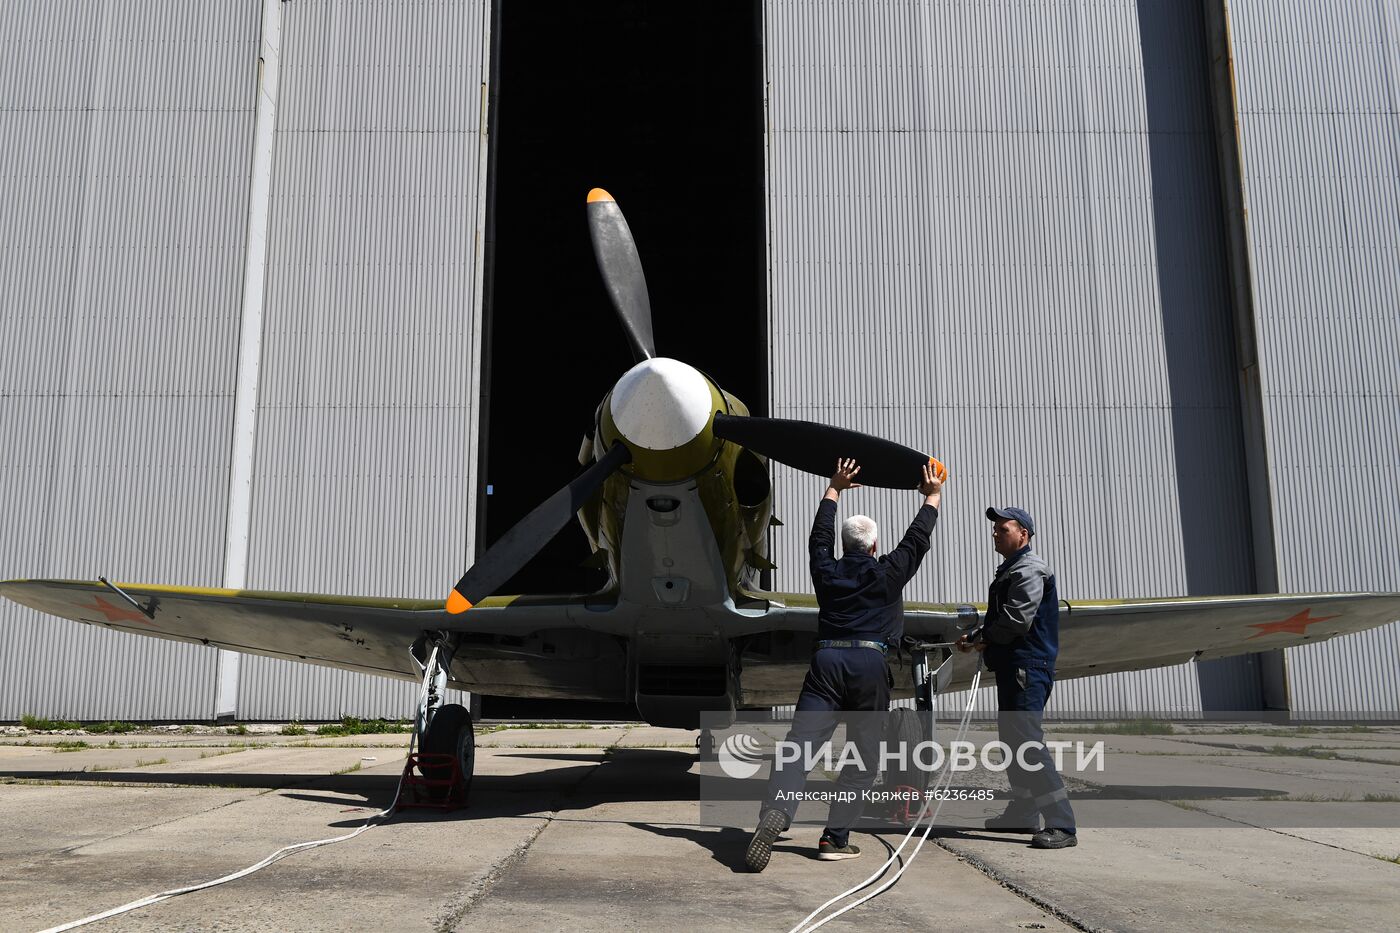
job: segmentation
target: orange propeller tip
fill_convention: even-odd
[[[933,457],[929,457],[929,463],[933,465],[939,481],[943,482],[947,480],[948,472],[945,465]]]
[[[469,601],[457,590],[453,589],[449,595],[446,604],[446,609],[449,614],[460,614],[472,608],[473,604]]]
[[[610,193],[601,188],[592,188],[588,194],[587,199],[588,203],[603,201],[604,202],[612,202],[615,200]]]

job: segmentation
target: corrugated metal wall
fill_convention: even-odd
[[[5,576],[94,576],[188,585],[220,584],[258,61],[259,2],[248,0],[214,9],[171,3],[24,4],[1,21],[4,203],[3,262],[6,309],[0,324],[0,428],[9,441],[0,455],[6,521],[0,529]],[[284,6],[282,54],[248,586],[362,594],[437,595],[465,566],[475,453],[487,3],[410,2],[363,4],[301,2]],[[213,712],[215,651],[71,625],[7,603],[0,607],[0,718],[209,718]],[[240,676],[239,717],[304,719],[408,714],[414,684],[246,656]]]
[[[769,3],[766,10],[772,412],[866,430],[935,453],[954,472],[932,552],[907,594],[914,599],[977,600],[997,563],[982,510],[991,502],[1025,504],[1044,529],[1038,539],[1067,599],[1246,592],[1251,582],[1240,427],[1200,8],[1180,3]],[[1257,679],[1248,661],[1109,676],[1059,684],[1052,705],[1060,714],[1200,710],[1203,689],[1224,709],[1257,704]],[[783,471],[777,480],[777,508],[788,527],[775,535],[779,588],[806,589],[803,534],[821,481]],[[913,495],[860,490],[842,508],[870,512],[894,541],[916,505]]]
[[[489,3],[406,1],[391,3],[300,2],[284,6],[281,87],[276,128],[262,370],[258,407],[249,583],[252,588],[366,595],[442,596],[465,568],[473,501],[478,415],[484,118]],[[411,708],[416,685],[267,658],[244,657],[238,705],[240,718],[337,717],[343,714],[401,716]]]
[[[945,457],[954,470],[941,527],[912,599],[978,600],[995,564],[981,510],[992,500],[1030,506],[1067,598],[1242,592],[1252,584],[1241,435],[1199,8],[1175,2],[819,4],[767,0],[771,411],[878,432]],[[257,65],[260,4],[10,2],[0,23],[0,280],[6,284],[0,321],[0,573],[215,585],[221,576]],[[439,595],[464,567],[473,511],[488,2],[295,2],[284,6],[248,585],[364,594]],[[1400,590],[1400,547],[1383,519],[1399,506],[1400,212],[1396,0],[1342,7],[1232,2],[1281,588]],[[204,718],[212,714],[215,652],[55,621],[0,603],[0,720],[27,713],[68,718]],[[238,711],[244,719],[404,715],[412,685],[266,659],[243,658]],[[1252,707],[1259,689],[1249,660],[1062,683],[1054,707],[1068,715]],[[1290,654],[1294,705],[1306,715],[1362,710],[1396,715],[1400,626]],[[821,481],[779,471],[778,587],[806,589],[801,539]],[[915,499],[866,489],[847,500],[897,534]]]
[[[0,166],[5,193],[0,224],[0,438],[0,557],[5,577],[61,576],[217,586],[222,566],[233,370],[235,363],[259,21],[256,0],[215,4],[14,1],[0,18]],[[27,714],[69,718],[199,718],[211,715],[215,653],[212,649],[147,639],[52,619],[4,600],[0,605],[0,720]]]
[[[1329,5],[1324,15],[1303,0],[1234,0],[1230,3],[1265,417],[1274,499],[1280,589],[1287,591],[1369,590],[1400,591],[1400,540],[1394,530],[1400,503],[1400,228],[1400,1]],[[1342,640],[1287,651],[1292,707],[1300,717],[1400,716],[1400,623]]]

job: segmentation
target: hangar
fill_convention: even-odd
[[[0,319],[0,421],[5,443],[0,577],[55,576],[434,598],[490,540],[575,471],[579,435],[627,355],[591,266],[581,217],[584,191],[605,184],[625,206],[647,264],[661,353],[682,353],[762,414],[829,421],[935,451],[955,470],[944,518],[911,599],[976,601],[995,563],[980,512],[991,501],[1031,507],[1066,598],[1400,589],[1400,544],[1388,529],[1400,503],[1400,180],[1397,4],[1328,10],[1258,2],[934,3],[765,2],[696,9],[638,2],[568,4],[246,0],[222,5],[16,3],[4,23],[4,315]],[[412,685],[72,625],[0,604],[0,721],[26,714],[88,719],[305,719],[404,714]],[[1326,644],[1062,684],[1052,709],[1065,717],[1284,708],[1300,719],[1400,716],[1400,626]],[[805,589],[804,534],[814,481],[776,470],[775,588]],[[570,528],[515,583],[522,592],[587,587],[582,535]],[[889,526],[909,511],[901,496],[869,489],[861,506]]]

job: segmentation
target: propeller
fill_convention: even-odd
[[[620,208],[608,191],[594,187],[587,196],[587,218],[596,261],[608,292],[638,361],[655,357],[651,311],[645,277],[632,233]]]
[[[538,553],[575,514],[608,477],[632,457],[624,444],[615,444],[596,462],[527,515],[491,546],[481,558],[467,571],[450,592],[446,606],[448,613],[460,614],[493,593]]]
[[[838,458],[853,458],[861,466],[860,481],[862,485],[903,489],[918,486],[923,465],[932,463],[940,481],[947,480],[947,469],[941,462],[918,451],[878,437],[847,429],[799,420],[716,414],[713,424],[714,433],[720,437],[799,470],[823,476],[830,474]]]
[[[839,458],[853,458],[861,465],[861,484],[891,488],[915,488],[924,464],[932,463],[940,479],[948,477],[945,465],[919,452],[880,438],[847,429],[788,419],[738,417],[715,413],[713,420],[714,435],[806,472],[826,476]],[[458,615],[493,593],[524,566],[551,540],[613,473],[633,457],[624,443],[615,443],[601,458],[512,527],[464,574],[447,597],[446,611]],[[645,277],[630,228],[612,196],[599,187],[588,192],[587,215],[596,261],[611,299],[639,362],[656,358],[651,313]]]

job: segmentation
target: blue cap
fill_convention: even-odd
[[[1019,507],[1010,506],[1006,507],[987,507],[986,516],[991,521],[1004,520],[1015,520],[1025,528],[1031,535],[1035,534],[1034,522],[1029,513]]]

